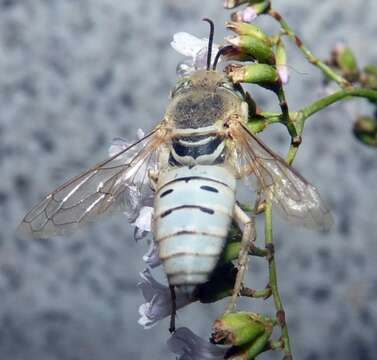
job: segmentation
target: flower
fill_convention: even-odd
[[[256,10],[253,6],[248,6],[250,7],[246,7],[242,12],[242,21],[248,23],[249,23],[256,19],[256,18],[258,14]]]
[[[224,360],[228,348],[215,345],[203,339],[196,335],[189,329],[185,327],[180,327],[182,328],[178,328],[167,342],[169,350],[178,355],[179,355],[178,360]]]
[[[143,280],[137,285],[141,290],[146,302],[139,307],[140,318],[137,322],[146,329],[153,327],[158,321],[170,315],[171,315],[172,305],[170,288],[156,281],[153,277],[149,269],[145,269],[140,275]],[[193,302],[186,294],[176,289],[176,308],[179,309]]]
[[[151,227],[153,212],[153,207],[149,206],[143,206],[140,210],[139,215],[133,223],[133,225],[140,229],[141,231],[150,232],[151,232]]]
[[[149,267],[154,268],[160,265],[161,265],[162,262],[160,258],[159,257],[159,251],[158,244],[153,240],[151,240],[149,249],[147,253],[143,256],[143,260],[147,263]]]
[[[177,74],[180,76],[186,76],[190,74],[195,71],[202,69],[206,69],[207,63],[208,43],[208,39],[204,38],[200,39],[188,33],[184,32],[175,33],[171,45],[175,51],[189,58],[178,65],[177,70]],[[219,50],[219,46],[213,43],[212,50],[212,54],[216,54]],[[212,63],[214,60],[215,56],[212,56]]]

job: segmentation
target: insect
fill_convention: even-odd
[[[126,146],[120,152],[67,182],[51,193],[28,213],[22,221],[21,229],[36,237],[47,237],[71,231],[83,224],[116,210],[125,208],[137,212],[148,191],[152,193],[154,200],[153,232],[170,286],[174,287],[189,288],[206,282],[217,263],[225,244],[230,225],[233,220],[243,226],[243,242],[248,241],[252,233],[251,218],[241,209],[236,200],[237,181],[255,178],[257,190],[265,198],[270,197],[277,210],[292,222],[313,228],[324,229],[331,225],[331,215],[321,199],[318,191],[280,157],[274,153],[247,129],[248,105],[245,94],[240,86],[235,86],[224,73],[216,70],[216,62],[211,69],[211,55],[213,32],[212,26],[208,49],[207,67],[193,72],[179,80],[172,93],[172,97],[162,121],[150,132],[132,145]]]

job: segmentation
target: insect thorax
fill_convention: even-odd
[[[225,138],[223,129],[228,119],[234,116],[242,116],[242,106],[245,102],[243,96],[222,73],[214,71],[198,71],[192,75],[179,81],[173,92],[171,101],[166,112],[166,117],[175,134],[172,139],[170,151],[170,164],[174,165],[217,164],[223,162],[226,156]]]
[[[173,92],[171,102],[168,107],[166,115],[169,119],[174,127],[178,129],[198,129],[214,125],[217,123],[225,122],[231,114],[241,113],[241,105],[244,100],[242,95],[236,90],[231,82],[222,73],[214,71],[201,71],[196,72],[190,77],[185,78],[179,81]]]

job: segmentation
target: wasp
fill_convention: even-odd
[[[249,110],[247,97],[241,86],[233,84],[225,73],[216,69],[219,56],[211,67],[211,53],[213,37],[213,22],[208,47],[207,67],[182,77],[176,84],[162,121],[143,137],[106,160],[67,182],[51,193],[24,217],[20,228],[35,237],[47,237],[68,232],[117,209],[140,210],[140,204],[148,191],[152,192],[154,206],[152,230],[170,287],[191,288],[206,282],[219,261],[232,221],[238,223],[243,229],[242,241],[247,242],[252,236],[252,222],[249,215],[242,210],[236,199],[236,191],[240,181],[256,179],[256,191],[266,199],[270,199],[277,210],[290,221],[310,228],[325,229],[331,224],[331,215],[316,189],[282,159],[250,132],[247,126]]]

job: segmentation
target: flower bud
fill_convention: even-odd
[[[228,45],[226,51],[223,51],[223,59],[226,61],[234,60],[235,61],[243,61],[241,62],[249,61],[253,61],[253,58],[247,52],[242,49]]]
[[[240,49],[244,51],[248,54],[255,60],[261,63],[266,63],[271,65],[275,64],[275,56],[271,46],[268,45],[264,42],[252,36],[244,35],[240,35],[242,36],[227,37],[226,41],[235,47]]]
[[[369,75],[373,75],[377,77],[377,66],[375,65],[366,65],[364,68],[364,72]]]
[[[267,12],[270,6],[270,1],[262,1],[255,3],[252,5],[245,8],[244,10],[236,12],[231,15],[231,19],[234,21],[239,22],[244,22],[249,23],[253,21],[257,16],[266,12]]]
[[[360,80],[363,86],[367,88],[377,90],[377,66],[373,65],[368,65],[364,67],[362,75]]]
[[[377,120],[371,117],[365,116],[360,116],[356,121],[353,128],[353,132],[356,138],[363,143],[367,145],[377,147]]]
[[[287,55],[286,51],[285,46],[281,38],[280,38],[277,43],[275,54],[277,71],[281,80],[282,84],[287,84],[289,79],[289,74],[287,66]]]
[[[212,340],[217,344],[221,344],[237,346],[242,346],[252,342],[266,332],[266,322],[264,318],[258,314],[247,312],[238,312],[236,313],[227,313],[214,322],[213,329]]]
[[[224,8],[229,9],[231,9],[248,2],[248,0],[225,0],[224,3]]]
[[[264,64],[251,64],[243,66],[236,64],[229,64],[225,69],[225,70],[234,83],[242,83],[240,82],[249,83],[253,83],[258,84],[263,86],[267,86],[276,84],[279,80],[279,76],[277,70],[272,66]]]
[[[226,23],[226,27],[232,31],[233,31],[240,35],[245,35],[253,37],[263,42],[268,46],[272,46],[272,42],[269,36],[259,27],[253,24],[247,24],[249,23],[231,21]]]
[[[221,259],[220,261],[224,263],[230,262],[238,258],[239,253],[241,245],[240,244],[242,236],[242,234],[239,228],[236,224],[233,223],[229,230],[227,238],[227,242],[222,253]]]
[[[261,353],[266,350],[266,346],[271,336],[271,332],[266,331],[266,332],[258,337],[250,344],[248,344],[239,348],[235,347],[230,350],[227,355],[229,360],[252,360]]]
[[[335,46],[332,52],[332,63],[339,68],[344,76],[350,81],[354,81],[358,79],[359,75],[359,71],[357,61],[355,56],[353,52],[350,48],[343,44],[339,44]]]

